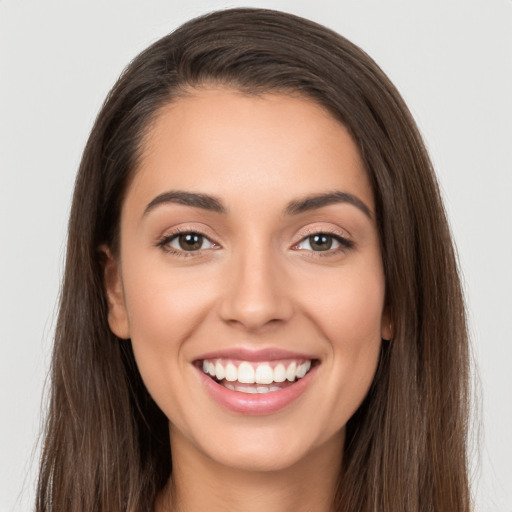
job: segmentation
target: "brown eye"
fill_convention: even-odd
[[[157,246],[167,252],[180,256],[193,255],[192,253],[202,253],[204,250],[219,249],[220,246],[201,233],[191,231],[185,232],[177,233],[165,237],[157,243]]]
[[[308,238],[310,246],[313,251],[326,251],[332,248],[333,242],[333,237],[327,234],[319,233],[321,234],[316,234],[309,237]]]
[[[302,250],[316,252],[328,252],[333,254],[337,252],[338,250],[349,249],[353,247],[353,242],[339,235],[319,232],[308,236],[302,239],[294,248],[296,250]]]
[[[203,236],[197,233],[183,233],[178,236],[178,244],[180,249],[186,251],[195,251],[201,249],[203,245]]]

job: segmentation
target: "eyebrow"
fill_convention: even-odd
[[[168,191],[157,196],[149,203],[145,209],[144,214],[145,216],[159,205],[171,203],[184,205],[207,210],[223,214],[227,212],[227,211],[220,200],[213,196],[204,194],[181,191]]]
[[[359,209],[368,217],[372,220],[372,213],[369,207],[355,195],[340,191],[334,191],[323,194],[317,194],[305,197],[299,200],[293,201],[288,204],[285,210],[285,215],[295,215],[330,205],[340,203],[347,203]]]
[[[343,203],[347,203],[356,207],[371,219],[372,215],[371,211],[367,205],[356,196],[347,192],[337,191],[327,193],[310,195],[298,200],[291,201],[286,207],[284,211],[284,215],[295,215],[334,204]],[[154,209],[159,205],[173,203],[198,208],[223,214],[227,214],[227,209],[217,197],[206,194],[176,190],[162,193],[154,198],[147,206],[144,212],[144,216]]]

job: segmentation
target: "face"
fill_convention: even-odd
[[[122,205],[120,257],[109,257],[105,270],[112,330],[121,338],[131,338],[137,364],[148,391],[169,420],[173,452],[186,447],[198,455],[230,467],[260,470],[281,469],[306,460],[327,449],[341,451],[346,423],[365,397],[377,367],[381,338],[389,337],[389,325],[384,310],[385,285],[371,187],[356,146],[344,126],[314,102],[297,96],[272,94],[256,97],[225,89],[199,89],[163,108],[146,137],[142,159]]]

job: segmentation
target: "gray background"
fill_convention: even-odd
[[[64,252],[65,229],[74,177],[85,141],[103,99],[125,65],[143,48],[191,17],[217,8],[247,5],[282,9],[316,20],[345,35],[368,52],[398,86],[418,122],[438,172],[458,249],[466,287],[475,359],[479,377],[473,379],[480,390],[475,401],[473,438],[482,440],[471,452],[477,510],[483,512],[512,511],[512,338],[511,334],[512,300],[512,207],[509,198],[512,192],[512,0],[266,0],[245,2],[206,0],[171,1],[155,0],[78,1],[2,0],[0,8],[0,512],[30,510],[33,498],[38,452],[36,446],[44,401],[42,393],[47,370]]]

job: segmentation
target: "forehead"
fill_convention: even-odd
[[[206,193],[225,198],[228,203],[238,200],[251,203],[275,201],[282,202],[297,196],[337,190],[355,194],[373,210],[373,196],[369,180],[358,150],[346,128],[325,109],[313,101],[298,95],[277,94],[247,95],[235,90],[219,88],[215,89],[198,89],[162,107],[147,132],[139,165],[128,193],[127,200],[137,192],[136,196],[147,202],[167,189],[175,189]]]

